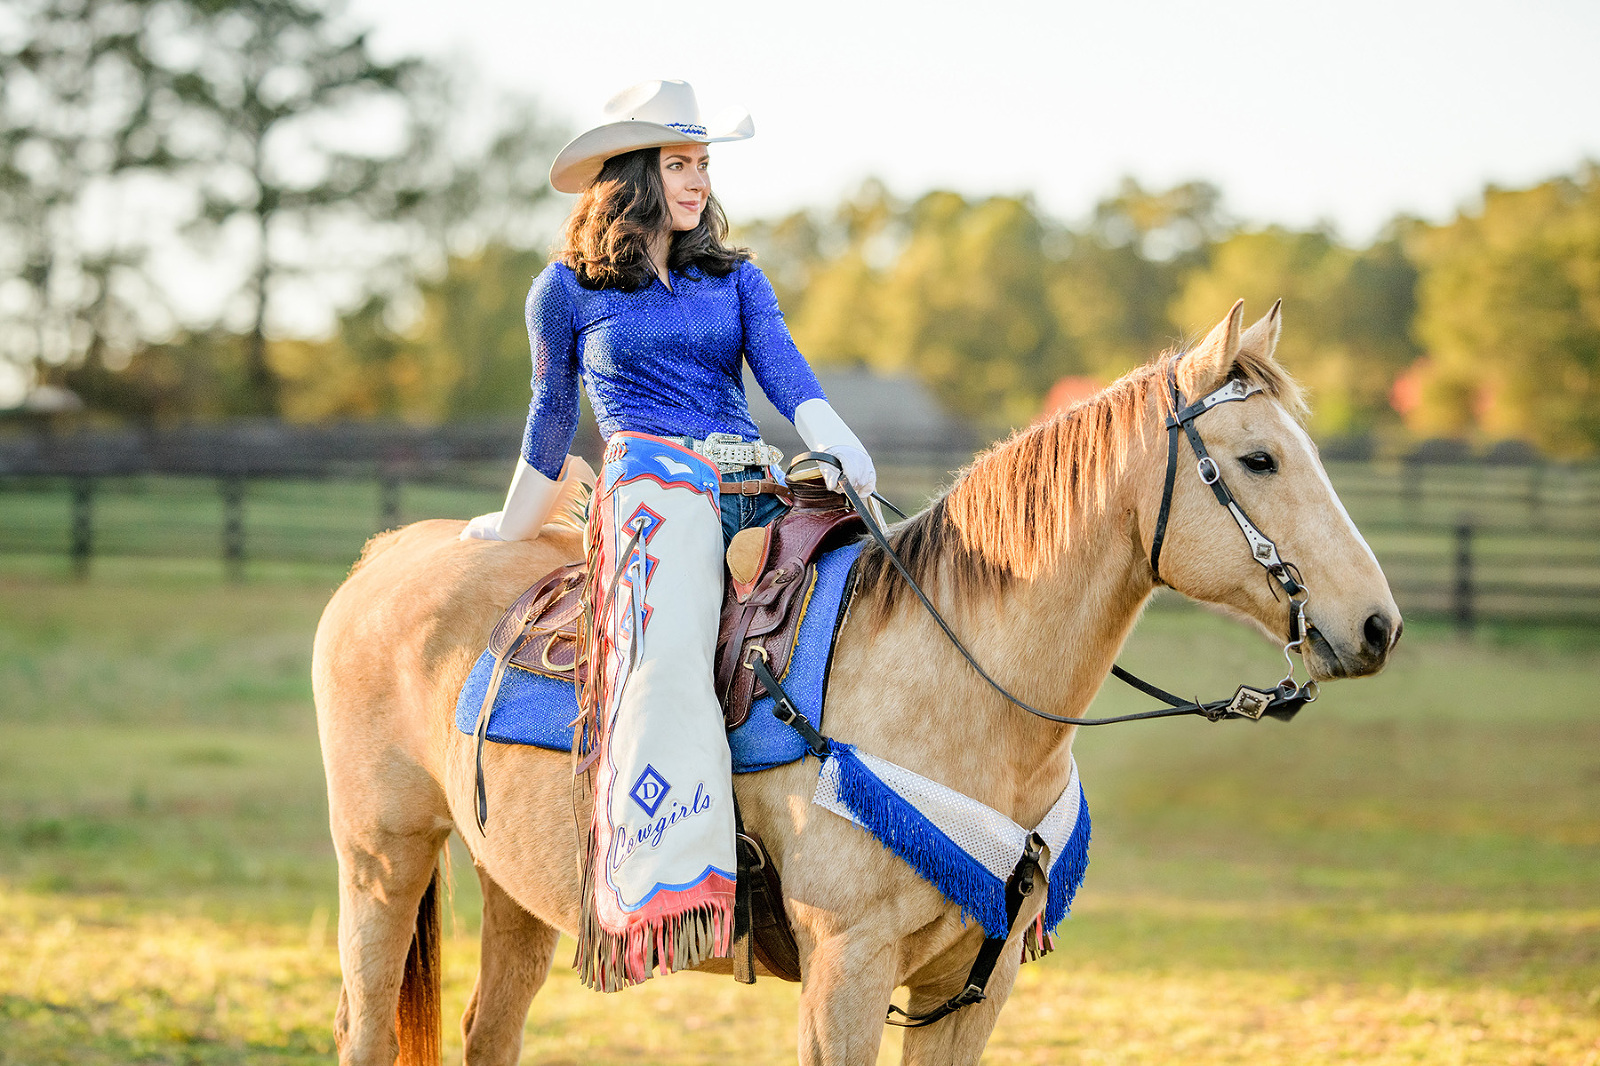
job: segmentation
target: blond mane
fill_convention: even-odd
[[[1163,420],[1172,412],[1166,377],[1183,354],[1171,349],[1092,396],[993,445],[959,473],[951,487],[922,512],[901,525],[889,540],[919,585],[930,592],[947,582],[957,597],[1000,590],[1011,580],[1031,580],[1052,568],[1087,520],[1103,513],[1136,441],[1142,444],[1149,432],[1164,433],[1149,412],[1159,411]],[[860,558],[857,607],[888,613],[907,590],[881,548],[869,542]],[[1241,350],[1229,377],[1258,385],[1300,420],[1306,412],[1299,387],[1276,362]]]

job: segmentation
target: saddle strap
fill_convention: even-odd
[[[475,801],[475,818],[480,834],[486,835],[488,810],[483,756],[490,716],[508,665],[531,624],[568,589],[568,583],[582,575],[582,563],[570,563],[555,570],[522,594],[501,617],[491,632],[488,649],[494,656],[494,665],[474,727]],[[630,553],[639,536],[637,530],[627,549]]]
[[[906,1028],[918,1028],[930,1025],[970,1005],[984,1001],[987,997],[987,985],[1009,939],[1026,924],[1021,919],[1025,902],[1041,881],[1048,882],[1048,847],[1038,833],[1029,834],[1026,845],[1006,884],[1006,930],[1001,936],[985,938],[970,970],[963,990],[929,1012],[914,1015],[891,1003],[884,1023]],[[774,716],[797,730],[815,753],[825,756],[830,742],[796,708],[778,680],[757,663],[756,670],[764,684],[775,696]],[[781,908],[781,889],[776,897]]]
[[[735,981],[747,984],[756,983],[754,962],[758,960],[774,977],[797,984],[801,979],[799,950],[783,904],[781,878],[760,836],[744,826],[736,805],[738,863],[736,887],[733,956]]]
[[[786,486],[774,480],[767,479],[745,481],[723,480],[719,483],[720,494],[725,495],[733,495],[754,496],[766,494],[787,497],[789,493]]]
[[[783,904],[783,895],[780,875],[760,837],[746,828],[741,844],[741,856],[749,850],[757,864],[748,879],[751,902],[751,918],[756,958],[776,977],[794,983],[801,982],[799,950]]]
[[[891,1003],[884,1023],[905,1028],[918,1028],[930,1025],[968,1006],[984,1001],[987,997],[987,985],[1010,935],[1018,931],[1020,913],[1026,898],[1032,894],[1038,881],[1046,879],[1043,870],[1047,861],[1044,856],[1046,848],[1042,839],[1035,833],[1030,835],[1027,845],[1008,880],[1006,890],[1007,931],[999,937],[986,937],[969,973],[964,989],[931,1011],[914,1015]]]
[[[752,701],[765,694],[757,691],[755,678],[748,665],[754,656],[763,657],[775,675],[785,675],[797,640],[804,605],[816,579],[816,560],[820,555],[859,534],[862,527],[860,517],[852,509],[823,506],[798,507],[773,526],[766,554],[767,570],[742,598],[734,588],[724,600],[714,681],[729,731],[746,721]]]

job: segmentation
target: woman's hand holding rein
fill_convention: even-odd
[[[802,403],[796,408],[793,420],[796,429],[810,450],[827,452],[836,456],[843,466],[843,475],[864,499],[876,489],[876,474],[874,464],[860,441],[824,398],[813,398]],[[839,474],[832,467],[820,464],[825,482],[830,490],[835,488]]]

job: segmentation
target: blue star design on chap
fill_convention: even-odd
[[[648,763],[645,769],[632,785],[629,795],[649,817],[654,817],[672,786]]]

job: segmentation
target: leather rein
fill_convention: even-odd
[[[840,469],[839,488],[862,517],[871,536],[961,656],[994,691],[1019,708],[1042,719],[1066,725],[1087,726],[1199,714],[1212,722],[1235,717],[1257,720],[1265,716],[1287,721],[1318,696],[1314,679],[1301,686],[1295,682],[1293,653],[1302,649],[1306,634],[1305,610],[1308,593],[1296,567],[1282,559],[1275,544],[1258,529],[1225,485],[1218,464],[1209,454],[1194,422],[1200,415],[1223,403],[1244,401],[1263,388],[1234,379],[1192,404],[1185,405],[1170,364],[1166,376],[1172,413],[1166,421],[1169,437],[1165,481],[1151,551],[1151,573],[1160,583],[1159,563],[1176,481],[1180,432],[1186,436],[1196,456],[1198,476],[1237,523],[1255,559],[1274,583],[1274,592],[1281,587],[1290,605],[1288,639],[1282,650],[1289,668],[1285,677],[1269,690],[1241,684],[1231,698],[1205,702],[1184,700],[1114,664],[1110,670],[1119,680],[1168,705],[1157,710],[1100,718],[1076,718],[1052,714],[1021,700],[993,678],[974,657],[920,587],[853,486],[842,475],[842,465],[829,453],[805,452],[794,457],[790,466],[805,461],[825,462]]]

